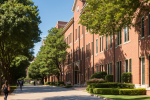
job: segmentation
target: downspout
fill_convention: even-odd
[[[84,25],[82,31],[83,29],[82,33],[83,31],[83,43],[84,47],[82,53],[83,51],[83,60],[84,64],[83,62],[84,66],[83,64],[84,68],[83,66],[84,71],[83,69],[84,73],[83,75],[84,79],[83,77],[85,83],[85,28]]]
[[[80,26],[78,26],[79,30],[78,28],[79,32],[79,56],[80,68],[80,72],[79,76],[80,74],[79,78],[80,80],[78,81],[80,81],[79,85],[81,85],[81,61],[80,50],[81,52],[80,47]]]
[[[74,16],[73,18],[73,86],[74,84]]]

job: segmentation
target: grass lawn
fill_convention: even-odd
[[[94,94],[97,95],[108,98],[116,100],[150,100],[150,96],[144,95],[106,95],[98,94]]]

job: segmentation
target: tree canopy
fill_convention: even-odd
[[[62,31],[62,29],[52,28],[47,32],[49,33],[44,43],[45,45],[40,48],[40,52],[38,54],[35,61],[29,66],[29,76],[32,78],[38,78],[39,76],[43,78],[44,77],[52,75],[56,75],[57,78],[59,78],[60,73],[60,69],[59,67],[62,62],[66,59],[66,55],[67,55],[66,49],[69,48],[69,47],[64,40],[64,35],[61,36],[60,34]]]
[[[41,22],[39,14],[39,11],[37,6],[35,6],[33,2],[29,0],[7,0],[9,1],[2,0],[5,2],[1,2],[0,7],[0,30],[0,60],[2,64],[2,71],[6,79],[9,81],[9,77],[8,76],[10,72],[10,66],[13,61],[17,56],[22,55],[29,57],[33,54],[33,52],[32,50],[34,46],[34,43],[40,42],[41,38],[40,36],[41,32],[39,28],[39,25]]]
[[[112,34],[117,32],[124,28],[126,26],[130,27],[133,26],[140,26],[140,21],[136,20],[139,19],[141,19],[142,16],[147,16],[150,10],[150,5],[149,7],[148,1],[150,1],[150,0],[86,0],[87,5],[85,8],[84,13],[81,15],[79,24],[80,23],[84,26],[86,26],[88,30],[92,33],[101,35],[108,34]],[[135,20],[135,21],[132,20],[136,19]]]

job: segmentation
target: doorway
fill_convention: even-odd
[[[77,65],[75,67],[75,84],[79,84],[79,69]]]

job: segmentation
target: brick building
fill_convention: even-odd
[[[80,16],[84,10],[83,9],[85,8],[86,4],[85,5],[85,0],[74,0],[74,4],[73,5],[72,10],[74,13],[74,15],[70,20],[65,26],[62,33],[60,33],[65,35],[65,41],[70,47],[71,48],[67,49],[68,54],[67,59],[61,66],[60,64],[61,72],[60,81],[64,81],[65,83],[69,81],[70,81],[72,85],[79,86],[81,86],[85,84],[86,80],[90,79],[90,76],[94,73],[101,71],[106,71],[108,75],[109,74],[113,74],[114,76],[114,81],[117,82],[122,82],[121,79],[121,74],[125,72],[131,72],[132,74],[132,83],[137,87],[143,87],[148,89],[150,86],[150,32],[150,14],[141,18],[141,27],[139,28],[131,27],[130,30],[127,26],[115,35],[106,35],[100,36],[95,34],[91,34],[87,31],[85,27],[79,24],[78,23],[80,19]]]

